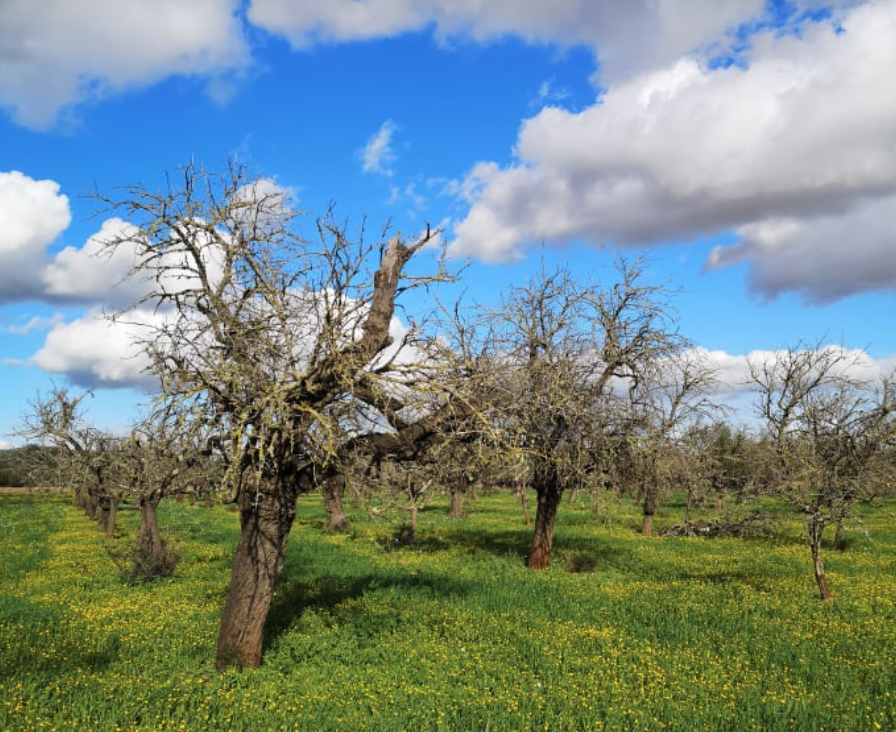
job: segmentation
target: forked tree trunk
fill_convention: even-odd
[[[160,532],[157,515],[157,509],[160,499],[142,499],[140,503],[140,526],[138,530],[137,543],[138,549],[154,559],[165,559],[165,545]]]
[[[108,514],[106,518],[106,527],[105,538],[110,539],[114,537],[116,528],[118,504],[118,499],[112,496],[109,500]]]
[[[289,533],[295,516],[297,491],[287,486],[265,486],[264,491],[257,494],[246,492],[240,498],[241,537],[235,553],[230,585],[220,624],[215,665],[220,671],[229,666],[258,667],[262,659],[264,625],[272,604],[276,583],[282,570]]]
[[[642,519],[641,534],[648,537],[652,535],[653,518],[655,513],[655,499],[651,496],[649,496],[644,500],[642,508],[643,514]]]
[[[530,569],[542,569],[549,566],[551,557],[555,520],[562,496],[562,490],[554,483],[549,485],[544,485],[537,489],[538,502],[535,521],[533,541],[527,564]]]
[[[321,486],[327,514],[324,527],[326,531],[345,531],[349,525],[348,519],[344,511],[344,497],[346,482],[343,475],[336,475]]]
[[[831,600],[833,596],[826,581],[824,565],[822,560],[821,553],[822,535],[824,527],[824,521],[815,516],[811,516],[808,525],[808,530],[813,563],[813,569],[814,575],[820,594],[820,599],[824,601]]]

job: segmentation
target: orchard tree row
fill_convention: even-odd
[[[161,191],[131,187],[120,200],[100,199],[134,225],[104,245],[110,254],[123,249],[134,253],[134,270],[148,294],[114,319],[137,326],[160,391],[152,407],[126,437],[103,434],[84,420],[85,395],[58,389],[35,400],[20,434],[47,446],[44,481],[71,487],[77,499],[111,534],[121,499],[139,507],[141,520],[135,553],[150,574],[174,568],[155,519],[162,498],[187,492],[238,506],[241,532],[219,631],[217,665],[260,665],[264,627],[283,562],[299,494],[318,490],[326,501],[330,529],[345,525],[342,502],[347,491],[362,499],[372,489],[403,495],[412,509],[405,539],[414,540],[416,505],[426,492],[444,488],[452,494],[452,511],[461,516],[465,494],[476,484],[515,490],[527,512],[526,490],[537,497],[528,566],[539,570],[550,563],[555,521],[563,495],[627,492],[643,507],[642,533],[650,535],[654,513],[673,488],[686,492],[689,506],[708,497],[776,492],[803,513],[820,597],[831,598],[821,554],[823,530],[832,523],[841,529],[853,506],[891,489],[896,459],[893,448],[895,395],[890,380],[859,381],[843,350],[802,343],[749,366],[762,428],[749,434],[729,427],[714,398],[715,377],[704,357],[678,331],[667,288],[649,283],[646,260],[619,260],[610,282],[577,278],[566,268],[547,270],[505,292],[498,306],[440,302],[438,289],[456,279],[443,258],[430,256],[440,236],[430,229],[412,242],[395,236],[370,243],[362,230],[355,238],[331,213],[316,222],[313,237],[302,233],[302,218],[283,193],[233,163],[221,177],[189,165]]]

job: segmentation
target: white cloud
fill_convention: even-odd
[[[119,387],[152,388],[157,382],[144,371],[149,365],[149,358],[138,342],[146,326],[158,326],[163,316],[148,310],[129,313],[128,322],[109,322],[99,310],[93,309],[74,321],[56,325],[49,333],[43,346],[31,359],[31,363],[50,373],[65,374],[73,383],[86,388],[101,387],[112,388]]]
[[[717,381],[717,385],[712,394],[713,400],[727,409],[730,418],[744,424],[758,427],[756,387],[750,381],[750,363],[770,363],[781,357],[785,351],[756,350],[746,354],[731,354],[721,351],[698,348],[701,360],[714,370]],[[892,373],[896,365],[896,354],[875,359],[862,349],[848,349],[834,344],[821,347],[843,357],[834,373],[872,384]]]
[[[390,120],[386,120],[374,134],[370,137],[361,154],[363,172],[382,174],[388,176],[393,175],[392,165],[397,157],[392,147],[392,139],[397,129],[394,123]]]
[[[834,217],[881,214],[873,199],[896,192],[896,98],[891,89],[896,72],[896,0],[880,0],[857,7],[842,18],[842,32],[829,23],[808,24],[799,35],[758,34],[745,58],[746,67],[710,68],[691,57],[610,88],[595,105],[577,114],[549,107],[524,123],[516,146],[519,162],[507,168],[480,162],[460,186],[473,205],[455,230],[454,253],[498,261],[518,256],[527,244],[543,240],[565,241],[580,238],[599,244],[634,245],[693,238],[743,226],[746,242],[735,254],[751,258],[759,251],[750,235],[764,222],[790,219],[809,229],[824,225],[830,232],[846,226],[832,223]],[[766,274],[754,276],[756,286],[803,288],[818,300],[842,294],[831,281],[841,273],[819,266],[789,273],[790,281],[777,283]],[[850,290],[864,286],[857,271],[872,269],[884,245],[878,237],[866,241],[859,237],[849,247],[857,264]],[[831,248],[812,247],[813,258],[832,254]],[[736,257],[733,252],[712,261],[717,266]]]
[[[238,0],[110,0],[41,0],[39,10],[32,0],[5,0],[0,6],[0,105],[9,109],[17,123],[40,129],[54,125],[62,109],[134,86],[146,86],[174,74],[204,77],[210,81],[216,94],[221,86],[221,75],[241,69],[248,61],[248,51],[237,14]]]
[[[0,172],[0,303],[32,297],[41,289],[40,272],[46,258],[45,250],[70,223],[71,217],[68,198],[59,192],[59,185],[51,180],[35,180],[18,171]]]
[[[135,235],[137,231],[135,227],[116,217],[103,222],[100,230],[88,239],[81,249],[68,246],[58,253],[42,272],[45,298],[51,300],[68,300],[86,302],[101,302],[116,308],[129,305],[136,301],[145,293],[146,287],[138,277],[128,277],[135,262],[135,251],[131,242],[126,241],[110,253],[104,250],[104,244],[122,237]]]
[[[16,335],[26,335],[33,332],[49,329],[64,322],[65,316],[61,313],[56,313],[50,317],[36,316],[32,317],[25,322],[19,325],[9,325],[1,330]]]
[[[702,0],[600,0],[493,0],[485,4],[480,0],[330,0],[324,3],[313,0],[252,0],[248,13],[249,20],[271,32],[285,36],[295,47],[302,48],[321,41],[349,41],[388,37],[433,27],[440,40],[466,36],[483,43],[510,34],[531,42],[567,46],[583,44],[596,50],[600,58],[602,78],[613,80],[665,63],[709,41],[718,41],[724,32],[743,21],[761,15],[765,0],[717,0],[709,4]]]
[[[896,195],[863,202],[842,215],[822,215],[801,220],[796,218],[768,219],[739,228],[740,241],[734,245],[713,248],[706,265],[712,269],[742,262],[750,263],[750,288],[764,297],[774,297],[785,291],[798,291],[810,302],[829,302],[857,292],[896,289],[896,214]]]

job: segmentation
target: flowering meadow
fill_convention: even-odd
[[[259,669],[216,673],[213,663],[217,626],[227,586],[230,558],[238,536],[238,517],[233,511],[168,502],[160,508],[161,523],[182,557],[174,576],[138,586],[124,584],[109,551],[133,541],[137,512],[122,510],[117,538],[108,541],[63,495],[0,494],[0,730],[307,730],[658,730],[853,731],[896,730],[896,501],[862,509],[862,525],[848,534],[848,550],[824,555],[835,600],[819,602],[799,518],[777,506],[777,534],[761,539],[640,537],[637,512],[623,501],[595,516],[585,501],[560,508],[552,567],[543,571],[526,570],[523,563],[531,533],[513,496],[498,493],[477,497],[466,520],[450,519],[446,502],[434,501],[421,512],[417,545],[405,546],[392,541],[397,520],[369,518],[362,508],[352,512],[352,531],[326,535],[319,497],[302,496],[281,582],[268,624],[264,665]],[[670,506],[666,523],[680,519],[680,508]]]

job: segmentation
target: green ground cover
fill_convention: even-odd
[[[856,732],[896,729],[896,502],[864,510],[865,535],[853,532],[848,552],[826,554],[835,601],[818,602],[799,522],[789,518],[772,540],[638,537],[636,510],[624,501],[595,517],[584,503],[560,508],[553,567],[540,573],[522,566],[530,532],[513,497],[499,494],[479,497],[466,521],[447,518],[447,503],[436,501],[421,512],[420,542],[411,548],[390,543],[396,522],[370,520],[358,510],[351,534],[326,535],[321,531],[322,511],[317,497],[303,496],[269,626],[264,667],[257,670],[214,672],[215,634],[238,530],[236,513],[168,502],[160,516],[183,556],[175,576],[148,585],[124,586],[99,531],[61,496],[0,495],[0,730],[683,730],[790,730]],[[122,511],[118,546],[132,541],[136,512]]]

